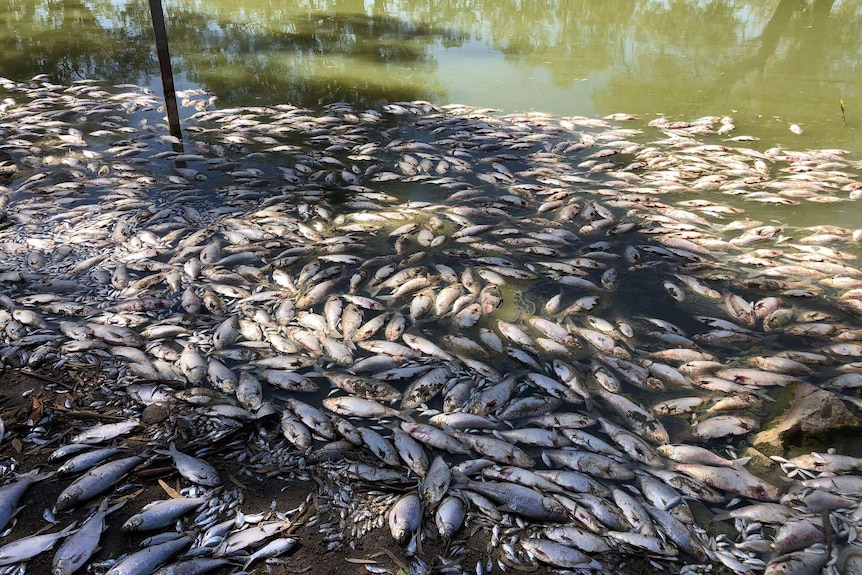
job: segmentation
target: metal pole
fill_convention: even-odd
[[[162,81],[168,119],[171,134],[182,140],[181,130],[175,91],[163,10],[161,0],[149,0],[151,14]]]

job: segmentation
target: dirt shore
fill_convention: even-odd
[[[410,571],[411,558],[395,544],[385,526],[368,532],[358,540],[333,550],[317,526],[337,520],[334,508],[322,514],[318,486],[315,481],[286,481],[275,476],[254,479],[238,473],[240,466],[217,453],[207,460],[218,469],[226,490],[241,487],[245,495],[241,511],[250,515],[273,509],[286,513],[303,505],[305,510],[294,513],[295,525],[288,532],[300,542],[286,557],[250,566],[249,572],[273,575],[355,573]],[[97,372],[65,371],[61,373],[32,372],[7,368],[0,373],[0,415],[6,427],[6,435],[0,447],[0,466],[15,464],[17,473],[24,473],[34,469],[55,470],[59,464],[47,461],[49,454],[72,432],[81,427],[126,418],[116,415],[120,408],[102,406],[101,377]],[[140,542],[157,532],[126,534],[119,527],[150,501],[168,498],[170,489],[178,490],[188,485],[168,463],[157,462],[130,476],[111,500],[127,502],[123,507],[109,516],[100,549],[91,562],[99,565],[140,548]],[[74,521],[85,521],[93,505],[84,505],[69,513],[56,513],[54,526],[47,520],[58,496],[74,478],[53,478],[38,483],[25,494],[11,531],[4,539],[10,541],[39,532],[54,532]],[[462,532],[465,553],[458,558],[465,573],[475,573],[477,562],[488,560],[486,535],[468,525]],[[421,556],[428,564],[431,572],[439,572],[448,565],[437,562],[450,549],[442,540],[428,540],[423,544]],[[52,550],[28,562],[27,573],[51,573]],[[123,441],[125,446],[145,448],[147,436],[146,432]],[[33,440],[40,424],[48,441],[38,447]],[[236,573],[241,566],[214,572],[220,574]],[[536,573],[552,572],[542,567],[536,567]],[[317,515],[314,526],[308,520]]]

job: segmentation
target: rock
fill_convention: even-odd
[[[169,417],[169,412],[165,406],[158,404],[151,404],[144,409],[141,418],[141,422],[145,425],[151,425],[160,423]]]
[[[752,447],[747,447],[743,453],[743,457],[750,457],[749,461],[745,466],[747,470],[756,475],[761,476],[771,472],[776,465],[776,463],[765,454]]]
[[[799,445],[810,440],[821,440],[842,430],[862,428],[862,419],[850,413],[842,401],[832,393],[806,383],[801,383],[796,386],[793,399],[789,407],[774,421],[771,427],[757,434],[753,439],[752,445],[767,455],[784,455],[789,444]]]

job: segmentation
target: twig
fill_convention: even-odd
[[[26,375],[43,381],[49,383],[55,384],[65,388],[69,390],[74,390],[74,387],[53,378],[48,377],[32,371],[23,368],[20,372]]]
[[[129,417],[119,416],[90,411],[78,410],[69,410],[61,406],[55,405],[51,407],[51,409],[69,416],[85,419],[103,419],[117,421],[125,421],[129,419]]]
[[[383,554],[387,555],[399,568],[405,571],[409,571],[407,565],[402,562],[393,552],[385,548],[369,557],[373,558],[377,557]]]

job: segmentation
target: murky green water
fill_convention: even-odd
[[[340,99],[367,106],[383,101],[425,99],[437,103],[455,102],[510,111],[539,110],[562,115],[602,115],[622,111],[649,117],[661,114],[683,119],[707,114],[734,115],[738,134],[755,133],[768,145],[862,149],[862,34],[862,2],[834,0],[663,0],[299,0],[291,3],[272,0],[226,1],[169,0],[164,3],[178,88],[202,88],[214,92],[223,106],[286,102],[310,106]],[[78,0],[7,0],[0,9],[0,73],[18,81],[46,71],[62,84],[82,77],[147,84],[161,90],[147,2]],[[806,130],[800,138],[788,131],[791,122]],[[846,126],[841,119],[840,101],[845,103]]]

